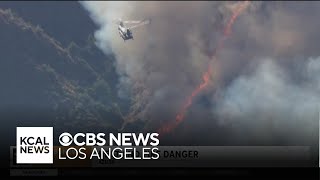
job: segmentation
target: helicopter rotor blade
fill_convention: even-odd
[[[151,20],[147,19],[148,20],[139,21],[141,22],[133,26],[129,27],[129,29],[134,29],[144,25],[150,24],[151,22]]]
[[[141,21],[123,21],[123,23],[128,24],[137,24],[143,22]]]

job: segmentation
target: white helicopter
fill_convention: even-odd
[[[124,41],[132,39],[133,41],[133,35],[131,30],[141,26],[146,25],[151,23],[151,20],[149,19],[147,19],[139,21],[122,21],[121,19],[117,19],[119,20],[114,21],[117,25],[118,23],[118,29],[120,36],[121,37],[122,37]],[[132,27],[127,27],[126,24],[130,24],[131,26]]]

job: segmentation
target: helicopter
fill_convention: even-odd
[[[127,40],[134,39],[133,36],[132,29],[134,29],[151,23],[151,20],[149,19],[147,19],[139,21],[123,21],[123,20],[119,18],[117,21],[113,21],[117,24],[118,24],[118,29],[120,37],[125,41]]]

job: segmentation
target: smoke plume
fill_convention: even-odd
[[[318,95],[320,91],[320,83],[319,79],[320,73],[320,57],[316,58],[309,58],[305,64],[301,64],[301,70],[300,75],[304,78],[304,82],[300,85],[280,67],[276,61],[268,58],[260,61],[255,70],[249,74],[240,76],[235,79],[225,91],[224,95],[221,100],[217,102],[219,106],[213,110],[214,114],[218,115],[220,123],[226,126],[232,126],[238,136],[234,137],[246,138],[254,136],[258,140],[262,140],[265,142],[270,142],[274,139],[285,142],[289,139],[293,142],[304,142],[304,144],[310,143],[313,133],[317,132],[317,120],[319,115],[320,105],[320,98]]]
[[[233,24],[232,33],[224,31],[224,27],[228,26],[228,22],[239,2],[133,2],[90,2],[80,2],[100,28],[96,32],[97,45],[107,54],[113,53],[117,60],[115,66],[120,77],[119,96],[132,99],[132,105],[123,127],[128,123],[142,120],[147,122],[146,129],[158,128],[163,124],[172,121],[180,110],[185,100],[201,82],[203,74],[211,66],[210,84],[193,102],[190,112],[186,112],[187,120],[181,124],[183,132],[196,124],[217,124],[212,130],[212,136],[216,136],[219,129],[227,127],[231,134],[239,132],[245,132],[242,137],[268,140],[274,138],[269,132],[280,135],[285,141],[300,137],[301,141],[314,133],[314,125],[317,121],[318,103],[320,99],[316,96],[319,91],[319,85],[317,64],[320,56],[318,49],[320,40],[317,31],[320,27],[320,23],[317,19],[320,15],[320,2],[251,2],[248,8]],[[138,20],[150,18],[153,23],[133,30],[134,40],[124,42],[118,33],[117,28],[113,21],[119,18],[126,20]],[[220,39],[225,33],[230,34],[231,38],[224,42],[224,47],[218,53],[214,63],[210,56],[218,45]],[[205,115],[205,120],[199,120]],[[260,131],[263,127],[266,132]]]

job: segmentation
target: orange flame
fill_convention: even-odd
[[[202,83],[192,92],[190,96],[188,96],[182,108],[178,113],[175,118],[175,121],[164,125],[158,130],[158,134],[167,133],[171,131],[179,125],[184,119],[187,111],[192,104],[194,98],[206,87],[207,87],[210,81],[211,70],[211,66],[209,64],[207,71],[203,73],[202,78]],[[224,33],[223,36],[218,43],[217,49],[216,47],[210,57],[211,58],[213,58],[216,54],[223,46],[223,44],[227,37],[231,34],[231,30],[233,25],[235,21],[242,12],[248,7],[249,3],[249,1],[244,1],[240,3],[232,13],[232,15],[224,29]]]
[[[233,25],[235,21],[238,17],[248,6],[249,5],[249,1],[244,1],[240,3],[232,13],[232,15],[227,24],[224,31],[224,36],[227,36],[231,34],[231,30]]]

